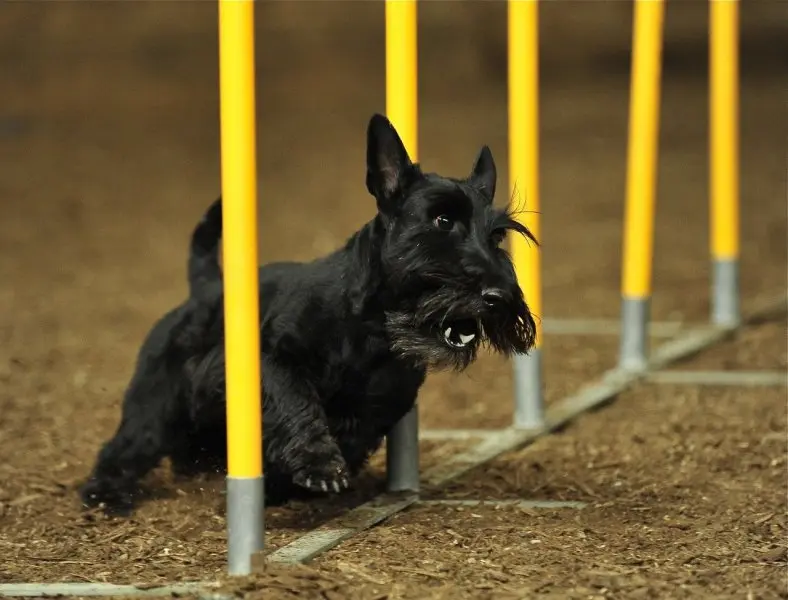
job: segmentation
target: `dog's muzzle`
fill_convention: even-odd
[[[461,319],[446,326],[443,330],[443,338],[447,345],[453,348],[460,349],[466,348],[470,344],[472,344],[479,334],[477,322],[471,319]]]
[[[496,313],[510,310],[508,296],[505,291],[500,288],[487,288],[481,291],[481,299],[484,305],[484,313],[476,318],[459,319],[452,322],[443,329],[443,339],[452,348],[461,349],[465,348],[483,335],[481,322],[487,315],[491,319],[495,319]]]
[[[499,288],[488,288],[476,293],[446,286],[423,295],[416,309],[412,313],[398,312],[388,313],[387,326],[392,342],[392,349],[405,356],[433,367],[451,367],[461,371],[475,360],[479,347],[484,344],[497,352],[505,354],[527,352],[533,344],[535,325],[521,294],[513,294]]]

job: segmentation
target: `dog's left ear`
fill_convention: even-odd
[[[489,147],[485,145],[480,151],[473,166],[471,174],[467,180],[467,182],[482,194],[488,201],[488,203],[492,203],[495,192],[497,175],[495,163]]]
[[[391,201],[403,190],[407,183],[407,179],[412,167],[412,163],[402,142],[396,130],[387,118],[379,114],[374,114],[369,123],[367,133],[367,166],[366,183],[368,191],[377,198],[381,209],[385,210],[390,207]]]

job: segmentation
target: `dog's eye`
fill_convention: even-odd
[[[450,231],[453,227],[454,223],[452,219],[445,215],[440,215],[435,218],[433,222],[437,228],[443,231]]]

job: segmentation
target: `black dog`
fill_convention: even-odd
[[[409,158],[396,131],[385,117],[375,114],[368,125],[366,186],[377,202],[378,214],[334,253],[307,263],[276,263],[261,267],[261,357],[264,422],[264,450],[267,503],[282,502],[299,489],[338,493],[362,467],[397,421],[411,409],[429,368],[465,369],[475,358],[481,343],[505,354],[527,352],[534,343],[535,327],[506,251],[499,247],[509,230],[535,239],[509,212],[492,207],[496,181],[496,167],[488,147],[482,148],[468,178],[456,179],[423,172]],[[190,298],[157,323],[143,345],[124,401],[122,421],[116,434],[102,449],[91,477],[82,488],[82,501],[90,507],[103,503],[107,511],[129,512],[139,491],[138,480],[168,455],[177,473],[222,469],[226,455],[223,302],[218,252],[221,233],[221,198],[213,204],[193,234],[189,268]]]

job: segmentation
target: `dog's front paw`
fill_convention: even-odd
[[[293,476],[293,482],[297,485],[314,492],[333,493],[339,493],[349,487],[349,471],[345,462],[341,457],[331,459],[331,460],[323,464],[311,464],[296,472]]]

